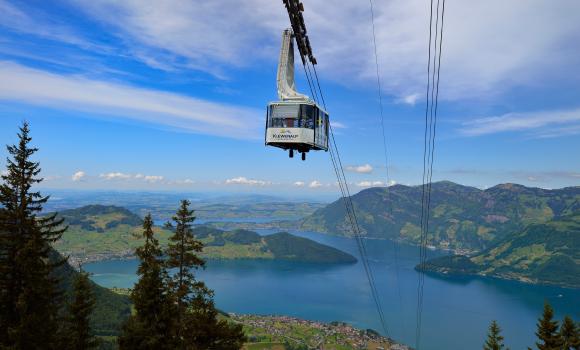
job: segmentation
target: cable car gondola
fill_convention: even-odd
[[[300,152],[304,161],[306,153],[312,150],[328,150],[329,117],[328,113],[307,96],[299,93],[295,90],[294,73],[294,55],[293,44],[294,34],[290,28],[283,31],[281,50],[277,74],[277,85],[279,100],[268,104],[265,138],[265,145],[281,148],[289,151],[289,157],[293,157],[294,151]]]

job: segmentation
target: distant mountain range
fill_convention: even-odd
[[[503,184],[484,190],[444,181],[432,184],[429,244],[440,248],[461,249],[476,251],[484,249],[509,235],[519,232],[531,224],[545,223],[553,219],[580,212],[580,187],[571,187],[553,190],[527,187],[515,184]],[[422,186],[412,186],[396,185],[388,188],[372,188],[364,190],[352,196],[360,227],[368,237],[396,239],[415,244],[419,242]],[[352,236],[350,226],[346,220],[344,204],[340,199],[304,218],[301,229],[346,236]]]
[[[570,187],[553,190],[527,187],[515,184],[503,184],[484,190],[444,181],[432,184],[430,225],[428,244],[436,247],[453,249],[462,254],[443,257],[429,261],[421,268],[440,273],[474,274],[521,280],[528,282],[580,287],[580,187]],[[422,187],[397,185],[387,188],[373,188],[362,191],[352,197],[360,226],[367,237],[395,239],[413,244],[419,244]],[[348,236],[353,235],[346,220],[344,205],[341,199],[317,211],[302,222],[301,228],[332,234]]]
[[[77,263],[108,259],[132,257],[134,253],[135,248],[141,245],[142,220],[139,216],[124,208],[116,206],[90,205],[75,209],[65,210],[58,214],[70,226],[61,239],[53,246],[63,254],[70,255],[73,261]],[[206,258],[219,259],[268,259],[287,260],[316,263],[353,263],[357,261],[355,257],[334,248],[313,241],[309,239],[298,237],[284,232],[263,236],[255,232],[244,230],[226,231],[203,226],[194,227],[194,235],[203,242],[205,246],[202,256]],[[165,245],[172,234],[169,230],[159,227],[154,228],[161,245]]]

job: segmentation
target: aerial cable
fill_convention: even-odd
[[[326,105],[322,92],[320,85],[320,84],[317,72],[316,67],[315,65],[312,65],[314,73],[315,73],[316,80],[318,88],[318,89],[320,92],[320,94],[325,111],[326,109]]]
[[[382,89],[380,75],[375,28],[374,11],[373,1],[369,0],[371,18],[373,42],[375,62],[377,82],[377,89],[379,104],[381,126],[386,174],[386,196],[387,204],[391,219],[394,219],[393,210],[393,206],[391,202],[389,186],[391,182],[389,171],[389,162],[387,142],[386,134],[385,130],[384,111],[382,97]],[[393,238],[393,251],[395,266],[395,284],[397,288],[399,307],[401,311],[401,315],[404,315],[403,309],[402,297],[399,274],[398,251],[398,240]],[[403,321],[403,329],[406,329],[404,318]]]
[[[367,278],[375,306],[379,315],[380,321],[384,331],[388,335],[388,331],[382,310],[376,287],[370,266],[368,263],[368,259],[365,246],[360,236],[360,230],[358,227],[358,222],[355,217],[354,210],[348,191],[346,183],[342,180],[339,163],[337,154],[333,154],[338,151],[334,149],[332,145],[329,149],[332,163],[337,178],[343,201],[345,205],[346,214],[348,221],[351,225],[355,239]]]
[[[312,98],[316,103],[317,97],[316,99],[315,91],[313,88],[313,84],[307,71],[305,63],[303,63],[303,67],[304,71],[309,87],[312,97]]]
[[[364,241],[361,237],[361,232],[353,205],[341,160],[332,129],[332,125],[329,125],[331,143],[329,149],[334,170],[336,174],[347,214],[348,221],[350,222],[361,257],[374,302],[378,312],[380,321],[386,336],[389,336],[389,334],[380,300],[378,294],[373,273],[368,260],[366,249]],[[300,40],[297,39],[298,48],[300,52],[306,77],[314,100],[317,103],[318,96],[310,68],[306,64],[306,57],[312,64],[318,89],[325,108],[326,106],[315,67],[316,61],[312,53],[309,41],[301,12],[303,9],[301,4],[296,0],[283,0],[289,14],[294,33],[300,36]]]
[[[306,62],[306,68],[310,77],[311,81],[312,79],[312,84],[314,92],[314,93],[316,100],[315,100],[318,105],[318,103],[319,99],[315,84],[314,85],[314,80],[312,72],[310,69],[310,66],[308,62]]]
[[[330,145],[329,149],[332,163],[338,182],[339,187],[345,207],[347,218],[350,223],[355,239],[371,291],[371,293],[385,335],[389,336],[389,332],[381,303],[375,281],[374,275],[371,267],[368,261],[368,256],[364,240],[361,236],[361,232],[354,206],[344,171],[341,159],[335,138],[332,125],[329,125],[330,135]],[[311,84],[318,88],[320,97],[326,110],[326,105],[315,66],[313,64],[313,68],[316,79],[316,85],[313,83]]]
[[[368,257],[364,241],[361,235],[361,231],[359,226],[358,221],[350,193],[343,169],[340,157],[333,132],[331,127],[331,137],[332,143],[331,147],[334,146],[335,158],[336,165],[339,182],[340,184],[342,181],[343,199],[345,205],[357,244],[362,260],[364,269],[368,279],[373,299],[377,308],[381,324],[386,335],[389,336],[389,332],[384,315],[382,306],[378,294],[374,277],[371,266],[368,262]]]
[[[424,231],[424,222],[425,198],[425,182],[426,168],[427,146],[428,141],[427,136],[429,101],[430,101],[429,97],[431,78],[430,70],[431,66],[432,25],[433,13],[433,0],[431,0],[430,3],[429,39],[428,51],[427,80],[426,100],[425,117],[424,137],[423,158],[422,192],[421,199],[421,203],[420,226],[421,228],[419,254],[419,264],[423,263],[424,237],[423,233]],[[422,299],[422,280],[423,274],[419,270],[417,293],[416,325],[415,344],[417,349],[419,349],[421,325]]]
[[[424,273],[427,256],[426,251],[426,247],[428,240],[433,170],[437,117],[441,60],[445,6],[445,0],[442,0],[441,15],[441,25],[439,29],[439,16],[440,0],[438,0],[436,9],[435,38],[433,61],[433,70],[432,77],[430,73],[431,63],[431,47],[433,4],[431,0],[430,36],[429,45],[427,102],[425,116],[425,127],[423,175],[422,196],[421,227],[421,238],[417,311],[416,348],[419,349],[420,341],[424,286]],[[429,103],[429,90],[431,93],[431,103]],[[429,111],[429,117],[427,120],[427,111]],[[427,138],[427,127],[429,130]],[[439,40],[439,47],[436,46]]]

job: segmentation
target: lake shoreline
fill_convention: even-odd
[[[489,279],[505,281],[512,281],[527,285],[555,287],[571,290],[580,290],[580,286],[556,283],[552,283],[547,281],[535,280],[523,276],[511,275],[497,275],[493,274],[491,275],[483,273],[469,273],[457,272],[450,269],[442,268],[426,269],[424,273],[436,275],[442,277],[450,277],[454,276],[465,277],[473,277],[485,279]],[[419,265],[415,266],[416,271],[420,271]]]

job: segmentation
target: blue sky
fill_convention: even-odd
[[[15,1],[0,0],[0,137],[3,144],[12,143],[21,120],[28,119],[46,180],[42,187],[76,189],[215,191],[308,194],[338,192],[328,153],[310,153],[306,162],[289,158],[282,150],[263,147],[264,105],[277,98],[275,78],[281,32],[289,23],[281,1],[261,0],[166,1],[159,2],[95,0]],[[439,119],[433,180],[445,179],[482,188],[509,181],[546,188],[580,185],[580,19],[580,3],[575,0],[554,2],[539,1],[513,2],[494,0],[483,2],[447,2],[440,88]],[[354,191],[386,182],[368,1],[304,0],[306,21],[326,99],[349,182]],[[375,1],[378,50],[385,109],[385,122],[392,182],[417,185],[421,180],[428,24],[428,1]],[[308,92],[301,70],[297,69],[299,91]]]

